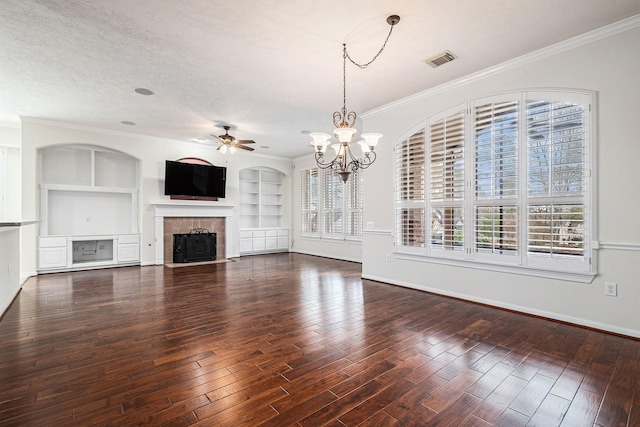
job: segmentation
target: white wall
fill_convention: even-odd
[[[0,208],[0,219],[20,219],[21,215],[20,182],[20,129],[19,124],[13,123],[0,123],[0,148],[5,159],[0,159],[3,163],[6,169],[4,172],[0,166],[0,174],[6,173],[5,177],[0,177],[0,192],[3,196],[0,201],[3,205]]]
[[[169,201],[169,197],[164,195],[164,160],[174,160],[185,157],[198,157],[209,161],[215,165],[227,167],[227,197],[220,200],[218,204],[238,206],[239,170],[248,167],[267,166],[285,173],[284,188],[291,188],[292,162],[254,153],[237,152],[232,155],[224,155],[217,151],[215,144],[194,143],[142,136],[120,132],[107,131],[26,118],[22,120],[22,218],[39,218],[38,204],[37,149],[47,146],[69,144],[87,144],[105,147],[128,154],[140,160],[140,199],[141,203],[139,217],[142,248],[141,264],[146,265],[155,263],[155,222],[153,204]],[[21,269],[25,274],[36,275],[36,245],[37,227],[28,227],[23,231]],[[239,237],[237,212],[236,208],[229,225],[235,229],[234,235]],[[291,207],[290,194],[288,191],[284,199],[285,208]],[[231,250],[231,254],[239,254],[237,238]],[[288,208],[285,212],[284,223],[288,225],[291,219]],[[184,203],[200,203],[194,201]]]
[[[637,124],[640,104],[640,18],[636,20],[622,29],[614,27],[532,54],[491,70],[413,96],[363,115],[366,130],[381,132],[386,136],[378,149],[378,158],[366,178],[365,189],[364,222],[373,221],[376,229],[365,233],[363,241],[363,277],[464,298],[630,335],[640,337],[640,280],[640,228],[637,214],[640,210],[640,187],[636,184],[640,145],[639,128]],[[602,248],[596,252],[599,275],[589,284],[448,266],[425,262],[396,259],[393,255],[393,141],[425,118],[460,103],[483,96],[529,88],[575,88],[597,92],[597,189],[598,239]],[[618,297],[604,297],[604,281],[618,282]],[[445,73],[452,62],[435,71]],[[391,262],[386,262],[386,254],[391,254]]]

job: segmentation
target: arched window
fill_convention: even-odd
[[[398,253],[475,263],[479,266],[490,264],[508,265],[527,270],[550,271],[593,274],[589,243],[594,234],[592,198],[591,173],[591,97],[590,93],[550,91],[526,91],[477,99],[430,117],[396,141],[396,247]]]

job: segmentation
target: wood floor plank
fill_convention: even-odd
[[[625,388],[610,384],[606,392],[596,419],[596,425],[600,426],[623,427],[627,426],[633,400],[633,392]]]
[[[291,253],[241,257],[228,263],[170,268],[160,266],[132,267],[40,275],[29,279],[0,321],[0,425],[108,425],[201,426],[274,425],[346,427],[444,425],[474,427],[535,425],[552,426],[640,426],[640,341],[360,278],[360,264]]]
[[[572,400],[570,405],[561,423],[561,427],[570,427],[578,425],[586,425],[593,426],[599,409],[602,398],[602,396],[582,388],[580,388]]]
[[[550,391],[550,393],[569,401],[571,401],[575,395],[586,373],[586,367],[571,364],[566,367]]]
[[[560,425],[570,404],[570,401],[554,395],[548,394],[537,409],[529,421],[528,425],[532,427],[556,427]]]
[[[527,416],[531,417],[536,411],[549,392],[555,381],[551,378],[545,376],[541,374],[536,374],[526,385],[509,406],[510,408]]]

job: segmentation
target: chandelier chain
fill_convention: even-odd
[[[346,110],[346,59],[348,56],[346,48],[346,44],[343,44],[343,111]]]
[[[350,62],[361,69],[364,69],[373,63],[381,54],[384,50],[389,39],[392,33],[395,24],[390,25],[390,30],[381,48],[372,59],[368,62],[364,64],[360,64],[353,59],[351,57],[348,53],[346,49],[346,44],[343,44],[344,50],[344,54],[345,58],[349,59]]]
[[[362,146],[363,157],[358,159],[352,150],[351,141],[357,131],[354,127],[357,117],[355,112],[346,110],[346,66],[347,58],[353,64],[361,69],[366,68],[376,60],[384,50],[391,35],[393,28],[400,20],[399,15],[392,15],[386,18],[391,28],[381,48],[369,62],[363,64],[359,64],[351,58],[347,50],[346,43],[343,43],[343,105],[341,110],[333,113],[334,134],[338,139],[339,143],[330,146],[336,150],[335,158],[325,160],[324,153],[331,135],[319,132],[315,132],[310,134],[313,139],[311,143],[314,147],[316,164],[320,169],[331,169],[339,175],[345,184],[350,175],[361,169],[366,169],[375,162],[377,156],[374,150],[382,134],[376,133],[362,134],[363,140],[358,142]]]

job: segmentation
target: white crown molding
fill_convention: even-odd
[[[620,21],[546,47],[460,78],[453,80],[368,111],[361,114],[363,120],[371,117],[443,92],[448,91],[495,74],[514,69],[523,65],[561,53],[635,28],[640,26],[640,13]]]

